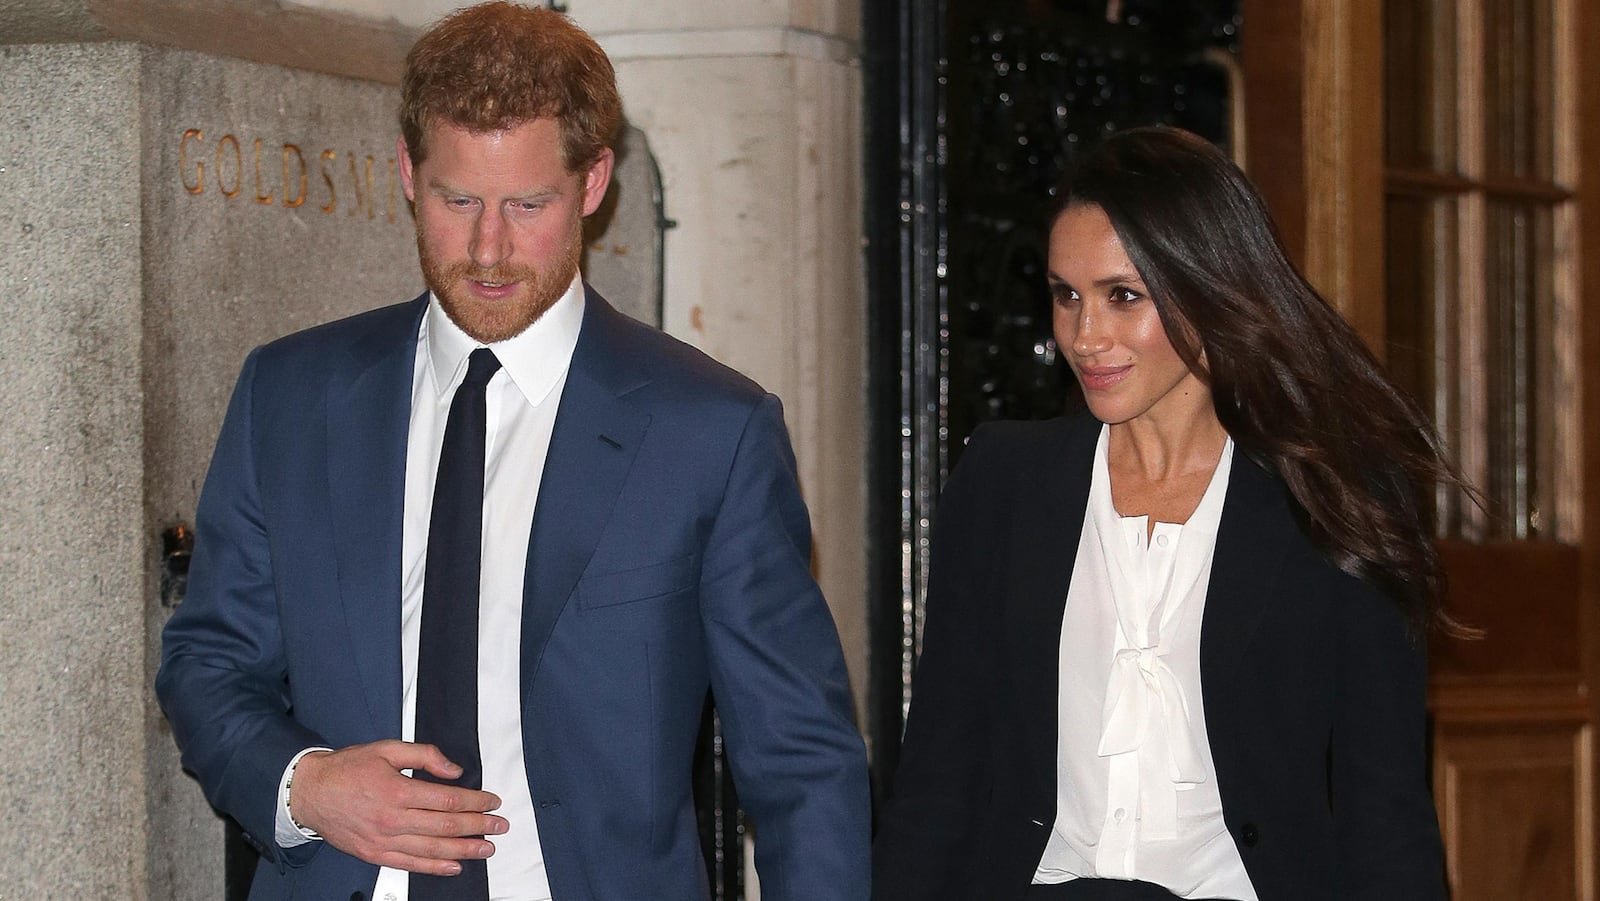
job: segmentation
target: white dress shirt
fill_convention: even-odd
[[[1096,449],[1087,511],[1065,607],[1060,648],[1057,819],[1033,881],[1056,884],[1078,878],[1138,879],[1163,885],[1179,896],[1258,900],[1225,822],[1206,730],[1199,662],[1201,628],[1213,553],[1234,450],[1229,438],[1199,505],[1185,524],[1157,522],[1151,529],[1145,516],[1120,517],[1113,505],[1107,457],[1109,427],[1103,427]]]
[[[524,761],[522,736],[520,647],[525,567],[532,522],[556,415],[584,315],[582,281],[576,277],[565,293],[535,324],[513,338],[490,346],[503,366],[486,386],[486,458],[479,610],[478,717],[484,788],[503,800],[496,813],[509,821],[508,833],[488,837],[497,850],[487,861],[490,901],[547,901],[551,898]],[[401,577],[402,739],[413,741],[416,703],[416,675],[428,533],[436,474],[450,403],[466,372],[469,354],[480,345],[458,328],[431,296],[419,334],[413,380],[405,482]],[[404,871],[383,867],[374,888],[373,901],[407,901],[410,875]],[[308,839],[287,822],[287,809],[280,804],[278,843],[286,848]]]

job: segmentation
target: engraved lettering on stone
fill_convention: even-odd
[[[348,216],[356,216],[364,209],[369,220],[375,217],[372,170],[374,159],[371,155],[365,156],[365,180],[363,185],[362,175],[357,165],[357,155],[351,151],[348,156],[350,178],[353,191],[353,199],[348,211]]]
[[[242,181],[242,154],[239,142],[233,134],[225,134],[219,142],[217,150],[216,169],[217,185],[223,196],[229,199],[237,197],[240,192]],[[234,176],[232,189],[224,187],[225,183],[223,164],[225,157],[226,149],[230,144],[234,161],[233,172]]]
[[[273,192],[262,193],[262,182],[261,149],[264,139],[256,138],[253,146],[254,156],[255,202],[265,205],[272,205],[276,198]]]
[[[374,189],[373,166],[375,161],[373,156],[367,155],[365,159],[365,183],[367,191],[367,217],[370,221],[375,218],[376,202],[376,197]]]
[[[276,142],[276,138],[224,133],[212,152],[208,152],[204,128],[186,128],[180,133],[177,157],[179,180],[188,194],[200,195],[206,192],[207,162],[211,162],[212,189],[230,200],[241,195],[247,178],[243,144],[251,141],[250,179],[256,204],[298,209],[311,199],[311,175],[309,158],[301,143],[282,142],[279,163],[281,181],[273,185],[272,160],[262,161],[263,149]],[[318,171],[324,196],[317,205],[325,213],[332,215],[340,208],[339,184],[339,156],[346,155],[348,175],[346,210],[348,217],[378,221],[380,212],[379,203],[383,201],[382,218],[395,223],[401,202],[396,158],[326,148],[318,151]],[[385,168],[377,172],[381,158]]]
[[[395,222],[396,198],[396,158],[388,158],[387,163],[387,176],[388,198],[386,214],[389,222]]]
[[[282,151],[282,161],[284,193],[282,202],[285,207],[293,208],[301,206],[306,198],[308,187],[308,168],[301,150],[296,144],[284,143]],[[289,195],[290,190],[289,186],[293,183],[290,173],[290,163],[292,157],[298,167],[298,191],[292,199]]]
[[[336,189],[328,168],[329,161],[337,159],[337,153],[332,150],[324,150],[321,155],[320,172],[328,193],[328,202],[319,208],[325,213],[332,214],[337,207]]]
[[[180,140],[179,153],[179,160],[180,178],[186,190],[192,194],[201,194],[204,189],[204,161],[196,159],[195,164],[195,177],[193,185],[189,182],[187,157],[188,143],[192,139],[198,142],[203,140],[203,130],[190,128],[184,131]]]

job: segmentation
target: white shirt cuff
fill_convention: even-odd
[[[289,795],[292,776],[298,763],[306,754],[317,751],[332,751],[332,748],[312,747],[301,751],[294,756],[286,767],[280,780],[275,831],[275,839],[278,846],[285,849],[295,847],[322,838],[318,833],[297,825],[290,814],[289,807]]]

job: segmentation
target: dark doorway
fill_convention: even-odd
[[[1076,152],[1117,129],[1160,123],[1188,128],[1227,148],[1233,142],[1239,0],[888,0],[865,4],[866,220],[871,362],[871,608],[870,735],[878,798],[892,779],[920,636],[927,542],[940,487],[974,427],[988,419],[1056,416],[1077,403],[1076,386],[1055,352],[1044,280],[1047,216],[1054,180]]]

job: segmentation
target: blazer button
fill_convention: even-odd
[[[1243,844],[1247,847],[1255,847],[1259,840],[1259,831],[1256,825],[1252,823],[1244,823],[1240,829],[1240,838]]]

